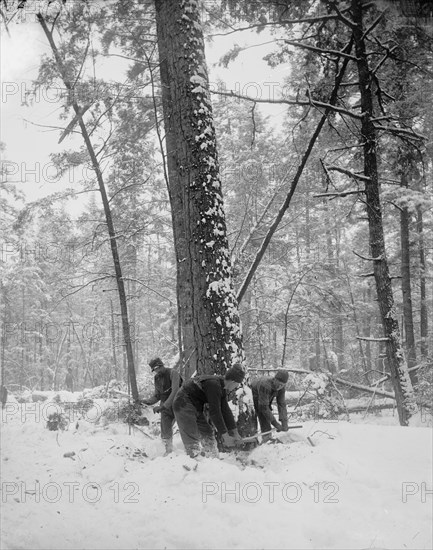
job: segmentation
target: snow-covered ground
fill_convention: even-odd
[[[179,436],[175,436],[175,453],[163,458],[163,447],[158,437],[151,438],[135,428],[130,434],[127,424],[95,422],[90,412],[77,421],[75,417],[66,431],[49,431],[46,427],[47,408],[45,403],[10,403],[2,411],[1,434],[1,548],[6,549],[211,549],[385,549],[432,549],[432,528],[432,430],[421,417],[417,427],[401,428],[392,412],[366,420],[354,415],[351,422],[308,422],[280,437],[285,443],[259,446],[247,457],[220,453],[220,458],[193,460],[185,456]]]

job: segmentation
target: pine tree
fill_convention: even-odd
[[[178,272],[177,284],[184,360],[190,375],[194,372],[222,373],[234,363],[243,362],[243,350],[238,311],[232,283],[231,266],[219,170],[217,147],[210,98],[200,14],[197,2],[190,0],[156,0],[155,4],[163,105],[169,188]]]

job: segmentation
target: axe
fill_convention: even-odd
[[[250,442],[255,440],[258,436],[262,436],[270,434],[276,430],[276,428],[274,428],[270,430],[265,432],[259,432],[256,434],[248,437],[242,438],[243,443],[244,442]],[[303,425],[298,424],[296,425],[289,425],[288,428],[289,429],[303,428]],[[280,433],[282,432],[277,432]]]

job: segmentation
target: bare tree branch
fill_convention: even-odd
[[[221,36],[226,36],[235,33],[258,28],[262,28],[268,26],[278,26],[293,25],[305,23],[312,23],[310,24],[319,23],[339,19],[338,15],[328,15],[324,16],[321,16],[309,18],[291,19],[281,19],[277,21],[272,21],[268,22],[249,25],[244,27],[234,28],[230,31],[221,33],[216,33],[209,35],[210,37]],[[348,9],[343,11],[348,11]]]
[[[390,126],[384,126],[375,124],[375,129],[385,131],[395,135],[405,136],[409,136],[423,141],[427,140],[427,137],[421,134],[416,133],[415,131],[411,129],[409,130],[401,128]]]
[[[361,255],[353,250],[352,251],[353,253],[360,258],[367,261],[380,261],[384,259],[382,258],[384,257],[380,256],[376,258],[368,257]]]
[[[288,40],[284,40],[285,43],[302,49],[306,49],[320,54],[324,54],[336,57],[342,57],[350,60],[357,61],[356,56],[348,54],[343,51],[329,49],[325,49],[301,43],[296,41]]]
[[[362,174],[356,173],[344,168],[338,166],[332,165],[327,165],[326,168],[330,171],[336,171],[342,173],[351,177],[352,178],[357,180],[368,181],[370,180],[370,178]]]
[[[329,198],[344,197],[350,195],[363,193],[363,190],[347,190],[349,191],[336,192],[332,192],[317,194],[313,195],[314,198],[331,197]]]
[[[240,302],[245,293],[252,278],[268,246],[271,239],[290,204],[292,198],[317,139],[326,121],[333,105],[337,102],[339,86],[342,80],[349,61],[347,57],[344,59],[340,70],[336,76],[334,86],[329,101],[330,107],[325,109],[325,113],[322,116],[311,138],[303,156],[301,162],[293,179],[289,192],[274,221],[271,225],[241,286],[237,294],[237,300]],[[353,43],[353,37],[345,48],[350,53]]]
[[[389,338],[380,338],[366,337],[356,336],[356,337],[358,340],[376,342],[385,342],[389,341]]]
[[[254,98],[231,91],[227,92],[215,90],[210,90],[211,95],[212,94],[240,99],[257,103],[274,104],[283,104],[301,106],[312,106],[320,108],[328,109],[342,115],[346,115],[352,118],[360,120],[362,116],[351,111],[336,106],[329,103],[326,103],[312,99],[309,101],[302,101],[297,99],[291,100],[280,98],[282,99],[270,99]]]

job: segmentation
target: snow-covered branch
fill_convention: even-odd
[[[359,120],[363,117],[361,115],[340,107],[338,107],[330,103],[315,100],[311,98],[309,101],[302,101],[298,99],[270,99],[254,98],[241,94],[236,93],[232,90],[226,92],[219,90],[210,90],[211,94],[235,98],[256,103],[275,104],[283,104],[301,106],[310,106],[328,109],[342,115],[346,115]]]
[[[297,47],[318,53],[332,56],[343,57],[350,60],[357,61],[357,57],[339,50],[325,49],[301,43],[296,41],[288,40],[284,40],[285,43]]]
[[[332,165],[327,165],[326,168],[330,171],[336,171],[342,173],[351,177],[355,179],[358,179],[364,181],[370,181],[371,178],[366,176],[362,174],[356,173],[344,168],[338,166]]]

